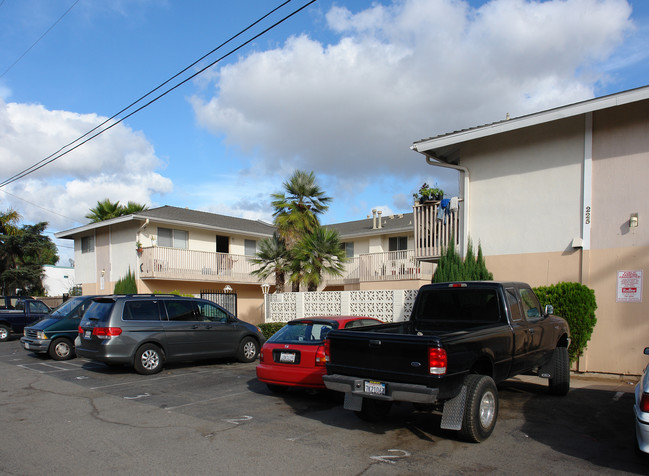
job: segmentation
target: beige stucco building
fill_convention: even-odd
[[[639,375],[645,363],[643,348],[649,345],[649,295],[643,290],[649,268],[649,86],[559,108],[415,142],[411,149],[424,154],[431,165],[450,166],[458,170],[465,207],[461,223],[461,245],[465,246],[467,237],[481,243],[488,267],[496,279],[525,281],[535,286],[567,281],[580,282],[594,289],[598,305],[596,313],[598,321],[585,354],[578,363],[579,370]]]

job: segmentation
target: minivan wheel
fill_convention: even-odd
[[[151,375],[160,372],[162,368],[162,356],[161,349],[157,346],[153,344],[145,344],[138,349],[135,355],[134,366],[137,373],[145,375]]]
[[[54,340],[50,345],[48,352],[52,359],[60,361],[64,360],[68,360],[74,357],[74,353],[73,346],[72,342],[68,339],[62,337]]]
[[[238,360],[245,363],[249,363],[255,361],[259,353],[258,345],[255,339],[251,337],[245,337],[240,343],[238,351]]]

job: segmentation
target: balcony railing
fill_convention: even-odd
[[[435,201],[421,204],[416,202],[413,209],[414,240],[415,244],[415,255],[417,259],[433,260],[439,258],[447,247],[454,237],[455,245],[459,245],[461,237],[460,220],[464,200],[460,199],[457,210],[446,212],[444,209],[440,214],[440,201]]]
[[[341,277],[334,277],[324,276],[328,285],[338,285],[362,282],[408,280],[422,279],[431,280],[433,272],[433,264],[428,262],[421,262],[416,259],[414,249],[401,251],[365,254],[351,259],[345,263],[345,270]]]
[[[258,267],[250,262],[247,256],[241,255],[160,247],[144,248],[139,259],[140,267],[140,278],[146,279],[186,280],[191,281],[248,283],[260,283],[258,277],[251,274]]]
[[[259,267],[249,262],[249,256],[160,247],[143,248],[139,258],[140,279],[183,280],[222,283],[241,283],[260,284],[259,279],[250,273]],[[343,277],[322,276],[328,285],[376,281],[390,281],[432,278],[433,264],[425,262],[420,262],[416,259],[414,250],[366,254],[355,257],[346,262]],[[274,285],[274,276],[270,276],[266,281]]]

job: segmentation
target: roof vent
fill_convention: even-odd
[[[382,211],[380,210],[377,211],[378,219],[378,229],[380,229],[382,228],[382,224],[381,219]]]

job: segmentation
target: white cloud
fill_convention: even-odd
[[[282,47],[252,54],[220,69],[214,76],[214,96],[191,99],[199,123],[231,144],[237,144],[246,152],[257,151],[267,171],[297,167],[353,181],[388,173],[402,177],[421,169],[421,160],[407,149],[413,141],[446,132],[504,119],[507,113],[516,116],[593,97],[599,63],[608,59],[632,27],[629,6],[625,0],[575,0],[536,2],[520,0],[494,0],[474,9],[464,2],[448,0],[406,0],[387,5],[376,4],[355,14],[343,7],[333,7],[326,16],[330,30],[340,36],[335,44],[323,44],[304,35],[288,39]]]
[[[107,198],[125,203],[130,200],[151,205],[151,195],[172,192],[172,181],[153,171],[165,166],[156,156],[152,146],[141,133],[120,124],[86,144],[21,180],[2,188],[12,195],[0,193],[0,209],[19,208],[26,223],[44,220],[43,208],[54,211],[45,218],[55,230],[76,225],[72,220],[86,222],[84,217],[97,201]],[[65,111],[50,111],[39,105],[11,103],[0,102],[0,168],[4,180],[47,157],[65,144],[76,139],[106,119],[92,114],[83,115]],[[42,209],[29,204],[38,204]]]

